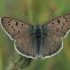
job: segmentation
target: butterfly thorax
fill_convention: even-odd
[[[41,39],[41,31],[40,26],[37,22],[35,29],[35,36],[37,39]]]

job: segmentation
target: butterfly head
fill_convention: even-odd
[[[36,23],[36,28],[40,28],[40,24],[38,23]]]

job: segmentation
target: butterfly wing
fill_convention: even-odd
[[[15,41],[16,39],[15,46],[16,50],[21,54],[28,56],[32,56],[29,58],[34,57],[36,56],[36,48],[35,49],[34,44],[36,47],[35,41],[35,39],[33,35],[34,34],[33,31],[33,26],[27,22],[19,20],[14,18],[8,17],[2,17],[1,22],[2,22],[2,26],[6,33],[10,35],[12,39],[13,38]]]
[[[42,26],[43,28],[43,40],[42,38],[43,43],[42,44],[43,48],[41,47],[42,52],[41,53],[42,56],[47,58],[47,56],[54,56],[52,55],[56,53],[62,48],[62,44],[61,37],[67,36],[65,35],[69,32],[70,26],[70,13],[66,14],[65,14],[56,18],[53,19],[47,22]]]
[[[42,39],[43,43],[42,41],[41,49],[41,53],[42,57],[46,58],[51,56],[60,50],[61,50],[62,44],[61,38],[51,34],[50,35],[44,36]]]
[[[66,14],[65,14],[56,18],[55,18],[50,21],[46,22],[43,26],[44,27],[45,25],[45,29],[47,26],[47,28],[51,34],[58,36],[63,37],[66,35],[70,28],[70,13]]]
[[[6,32],[10,35],[11,35],[12,38],[15,39],[28,35],[28,33],[31,26],[32,28],[32,25],[24,21],[19,20],[14,18],[8,17],[2,17],[1,21],[2,23],[2,28],[3,26],[4,30],[6,30]]]
[[[27,56],[28,58],[36,58],[37,52],[36,51],[37,51],[37,48],[36,49],[37,45],[36,45],[36,42],[32,36],[28,36],[27,38],[24,37],[16,40],[16,43],[15,44],[16,44],[16,48],[15,48],[17,52],[20,53],[21,55],[23,55],[23,56]],[[16,49],[16,48],[18,48]],[[18,50],[17,50],[18,49]]]

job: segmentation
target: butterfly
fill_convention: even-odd
[[[15,46],[15,50],[20,54],[27,57],[28,58],[34,58],[32,59],[39,57],[37,56],[41,56],[43,58],[47,58],[53,56],[58,53],[59,53],[63,46],[62,37],[64,37],[68,34],[70,27],[70,13],[66,13],[68,14],[65,14],[56,18],[53,19],[46,22],[42,25],[41,25],[38,23],[34,26],[31,24],[27,22],[17,19],[10,17],[2,17],[1,20],[2,25],[1,23],[1,25],[4,30],[10,37],[12,39],[15,41],[14,46]]]

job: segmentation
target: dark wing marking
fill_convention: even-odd
[[[23,37],[29,34],[30,32],[29,31],[30,31],[30,29],[32,28],[32,25],[27,22],[19,20],[18,19],[12,18],[11,17],[3,17],[1,18],[2,26],[9,35],[11,35],[11,36],[13,39],[16,39],[21,37]],[[29,32],[29,33],[28,33]]]
[[[47,28],[49,30],[49,34],[50,33],[57,36],[64,37],[66,35],[70,28],[70,13],[66,14],[65,14],[56,18],[53,19],[47,22],[43,25],[43,28]]]

